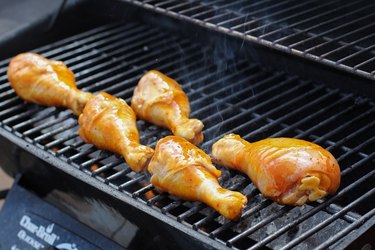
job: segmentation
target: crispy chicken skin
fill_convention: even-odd
[[[12,87],[21,98],[28,102],[36,103],[41,105],[63,107],[71,109],[75,115],[79,115],[82,111],[86,103],[92,96],[92,94],[81,91],[77,89],[73,72],[62,62],[58,61],[49,60],[39,55],[32,53],[22,53],[13,58],[10,63],[8,69],[8,78]]]
[[[340,182],[340,169],[336,160],[330,152],[315,144],[303,140],[288,138],[272,138],[266,139],[252,143],[247,142],[239,136],[234,134],[230,134],[225,136],[214,144],[212,150],[213,161],[220,165],[246,173],[263,195],[281,204],[292,205],[302,205],[309,201],[315,201],[329,194],[335,193],[339,186]]]
[[[212,207],[227,219],[236,219],[240,217],[242,210],[247,202],[247,198],[239,192],[232,191],[222,188],[217,181],[222,173],[213,166],[208,155],[191,143],[181,137],[173,136],[168,136],[158,141],[155,149],[155,153],[150,162],[148,169],[152,176],[151,183],[160,190],[182,198],[186,200],[197,201],[203,202]]]
[[[194,144],[198,144],[202,142],[203,138],[202,130],[204,126],[200,120],[194,119],[189,119],[190,113],[190,104],[187,96],[177,82],[158,71],[154,70],[151,70],[142,77],[134,91],[134,94],[131,103],[133,109],[139,118],[154,124],[170,129],[174,135],[183,137]]]
[[[138,172],[145,170],[148,163],[153,154],[153,149],[140,144],[138,131],[136,125],[136,116],[133,110],[127,104],[124,100],[114,97],[112,95],[102,92],[90,99],[87,103],[82,113],[79,117],[79,124],[80,126],[79,133],[81,137],[85,142],[93,144],[101,149],[107,150],[122,155],[129,166],[133,171]]]

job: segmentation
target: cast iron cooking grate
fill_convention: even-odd
[[[322,2],[317,0],[300,1],[296,0],[271,0],[253,1],[197,0],[180,1],[176,0],[123,0],[154,12],[159,12],[185,21],[189,21],[204,27],[259,44],[289,53],[369,78],[375,80],[375,35],[373,31],[375,24],[375,3],[370,0],[331,0]]]
[[[248,196],[249,202],[240,220],[235,222],[225,220],[210,208],[199,202],[188,202],[154,190],[147,175],[131,172],[121,158],[82,142],[77,133],[77,120],[70,111],[24,103],[12,90],[7,80],[6,71],[9,60],[0,62],[0,133],[28,142],[34,151],[42,151],[49,155],[43,160],[63,162],[67,173],[74,169],[95,180],[97,186],[108,186],[123,196],[135,201],[139,209],[150,208],[160,221],[173,220],[176,227],[189,234],[204,237],[215,246],[226,246],[239,249],[272,248],[323,248],[341,243],[349,234],[353,235],[364,226],[375,224],[374,188],[375,174],[374,163],[375,105],[373,100],[359,97],[281,72],[271,72],[245,59],[225,62],[214,57],[211,50],[179,37],[139,23],[105,25],[95,29],[35,50],[45,56],[63,61],[75,72],[78,87],[91,92],[106,91],[129,102],[138,79],[148,70],[157,69],[176,79],[187,93],[191,102],[192,116],[201,119],[205,125],[205,140],[201,147],[209,154],[212,143],[225,134],[232,132],[240,134],[250,142],[269,137],[284,136],[300,138],[316,142],[329,150],[337,157],[342,169],[342,186],[336,195],[301,207],[282,206],[263,198],[247,178],[241,174],[223,169],[223,175],[220,181],[227,188],[240,191]],[[142,121],[137,121],[142,143],[154,146],[157,140],[171,133]]]

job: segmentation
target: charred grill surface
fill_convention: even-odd
[[[271,248],[323,248],[337,244],[365,223],[375,224],[375,210],[373,202],[375,197],[375,171],[373,167],[375,154],[375,105],[373,100],[360,97],[282,72],[271,72],[245,59],[216,63],[217,59],[209,48],[155,28],[139,23],[129,23],[104,26],[35,50],[48,58],[64,61],[76,75],[78,87],[86,91],[94,92],[105,91],[130,103],[134,88],[142,75],[148,70],[156,69],[177,80],[188,95],[191,105],[191,117],[201,119],[205,125],[204,133],[205,139],[201,147],[209,154],[213,143],[227,133],[238,133],[245,139],[251,141],[280,136],[300,138],[315,142],[326,148],[338,159],[342,173],[342,183],[337,195],[300,207],[281,206],[262,197],[246,176],[236,172],[223,169],[221,183],[224,187],[241,192],[247,196],[249,202],[240,221],[226,221],[211,209],[198,202],[189,202],[155,191],[146,175],[132,172],[122,159],[84,143],[79,137],[77,120],[70,111],[24,103],[11,89],[6,76],[8,60],[0,62],[0,129],[1,135],[29,143],[34,152],[42,151],[50,157],[45,159],[61,162],[66,173],[73,168],[89,178],[98,180],[97,186],[107,186],[122,195],[133,199],[139,209],[152,208],[153,215],[163,221],[167,219],[176,221],[177,227],[199,234],[224,246],[242,249]],[[154,147],[158,139],[170,134],[168,131],[138,120],[138,126],[142,143]]]

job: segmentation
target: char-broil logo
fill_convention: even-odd
[[[34,223],[30,217],[24,214],[19,223],[22,228],[21,228],[17,234],[18,238],[22,241],[26,243],[33,248],[39,250],[44,248],[47,246],[55,246],[56,241],[60,240],[60,236],[59,236],[53,232],[54,230],[55,224],[53,223],[46,226],[42,225],[38,225]],[[79,250],[75,243],[60,243],[56,245],[56,248],[63,250]],[[21,250],[14,244],[11,249],[14,250]]]
[[[55,241],[60,237],[53,233],[54,224],[53,223],[45,227],[41,225],[37,225],[32,222],[30,217],[26,215],[25,215],[21,218],[20,223],[20,225],[28,231],[37,236],[37,237],[50,245],[54,245]]]

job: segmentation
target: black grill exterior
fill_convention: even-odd
[[[225,57],[210,48],[154,27],[136,22],[106,25],[34,50],[46,57],[63,61],[75,72],[78,88],[95,93],[105,91],[130,102],[134,88],[141,76],[148,70],[157,69],[178,81],[187,93],[191,104],[192,116],[201,119],[205,125],[205,140],[201,147],[209,154],[213,143],[227,133],[238,133],[251,142],[269,137],[295,137],[315,142],[328,149],[338,159],[342,172],[342,183],[337,195],[300,207],[281,206],[262,197],[246,176],[224,169],[220,182],[224,187],[244,193],[250,201],[239,221],[227,221],[202,203],[185,201],[163,193],[158,193],[149,182],[149,176],[132,172],[122,159],[82,142],[77,133],[77,120],[70,111],[24,103],[11,89],[6,76],[8,60],[0,61],[0,135],[53,166],[63,171],[156,218],[162,223],[167,223],[180,231],[215,248],[253,249],[266,248],[310,248],[343,247],[348,245],[347,239],[352,239],[375,225],[374,185],[375,177],[374,163],[375,103],[371,99],[358,96],[280,71],[271,71],[244,58],[236,60],[217,60]],[[137,121],[142,143],[154,147],[158,139],[171,133],[142,121]]]

